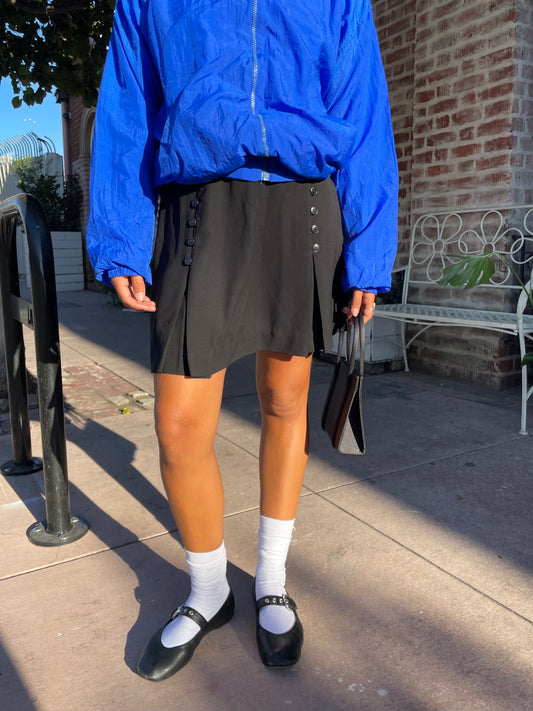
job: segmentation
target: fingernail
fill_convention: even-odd
[[[353,317],[357,317],[359,313],[359,309],[354,308],[353,310],[352,308],[352,315]]]
[[[142,302],[144,299],[144,294],[141,292],[140,292],[136,294],[135,297],[137,301]]]

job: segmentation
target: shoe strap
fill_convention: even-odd
[[[284,606],[291,611],[295,611],[297,608],[297,606],[293,599],[286,594],[280,596],[273,595],[265,596],[257,600],[256,601],[256,607],[258,610],[266,606],[273,605]]]
[[[202,629],[209,623],[204,616],[196,610],[186,605],[182,605],[174,611],[171,617],[171,621],[175,619],[179,616],[184,616],[192,620]]]

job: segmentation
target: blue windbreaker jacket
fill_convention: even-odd
[[[390,289],[390,275],[396,251],[398,178],[386,84],[369,0],[140,0],[117,0],[112,34],[98,101],[92,159],[90,209],[86,242],[97,278],[107,282],[113,276],[139,274],[149,283],[158,186],[173,181],[184,184],[202,183],[224,176],[237,179],[278,181],[333,178],[339,195],[344,227],[345,287],[381,292]]]

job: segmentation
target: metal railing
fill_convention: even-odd
[[[64,413],[54,261],[51,238],[44,212],[38,200],[30,195],[20,194],[0,202],[0,284],[6,360],[6,369],[12,440],[13,460],[0,465],[0,472],[6,475],[28,474],[43,468],[46,520],[32,525],[26,533],[35,545],[49,546],[63,545],[79,539],[88,531],[88,523],[70,513]],[[23,324],[34,330],[37,367],[37,381],[43,460],[32,457],[29,418]],[[28,246],[31,286],[31,303],[20,298],[19,276],[16,246],[16,228],[19,219],[23,225]]]

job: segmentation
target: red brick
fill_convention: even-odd
[[[443,17],[455,11],[462,6],[463,3],[462,0],[449,0],[437,7],[432,8],[432,17],[436,20]]]
[[[489,152],[494,151],[511,150],[512,146],[512,140],[511,136],[503,136],[486,141],[483,147],[485,151]]]
[[[456,76],[458,72],[458,66],[452,66],[444,69],[435,70],[427,76],[427,80],[429,84],[436,83],[441,83],[445,79],[447,79]]]
[[[427,151],[424,153],[420,153],[417,157],[420,162],[426,163],[430,163],[432,160],[434,155],[434,151]]]
[[[507,64],[513,61],[514,57],[514,48],[511,46],[509,46],[493,52],[484,56],[480,58],[479,62],[480,66],[493,66],[497,64]]]
[[[481,116],[481,110],[477,108],[469,108],[452,114],[452,122],[459,125],[468,123],[472,123],[478,120]]]
[[[454,110],[458,105],[458,98],[451,98],[444,100],[440,101],[432,105],[432,113],[436,114],[448,112]]]
[[[474,91],[464,94],[461,98],[461,103],[463,104],[470,105],[477,104],[477,98],[476,93]]]
[[[480,52],[485,46],[485,41],[483,40],[477,39],[470,43],[460,46],[455,50],[454,56],[455,60],[470,56],[478,56]],[[473,66],[477,66],[478,64],[477,58]]]
[[[498,168],[505,165],[509,165],[509,154],[505,154],[496,156],[479,158],[476,162],[476,169],[481,171],[486,170]]]
[[[447,34],[433,33],[439,38],[430,43],[430,50],[432,54],[436,53],[440,50],[456,46],[458,38],[458,32],[450,32]]]
[[[445,52],[438,55],[437,54],[436,64],[438,67],[447,66],[451,63],[451,56],[449,52]]]
[[[511,125],[510,118],[506,118],[502,119],[494,119],[477,127],[477,136],[493,135],[505,133],[509,132],[511,129]]]
[[[401,132],[397,131],[399,132],[395,132],[395,139],[396,143],[400,143],[401,144],[411,140],[411,133],[409,132]]]
[[[429,71],[433,69],[435,65],[435,58],[433,57],[428,58],[423,58],[417,54],[417,60],[415,64],[415,68],[417,73],[422,74]]]
[[[469,156],[474,155],[480,152],[482,147],[481,144],[466,144],[453,147],[451,150],[452,155],[458,157],[465,157]]]
[[[459,133],[459,139],[462,141],[470,141],[474,139],[475,137],[475,130],[472,126],[467,128],[463,128]]]
[[[426,175],[429,177],[433,177],[435,176],[448,174],[451,170],[449,165],[445,164],[438,165],[433,165],[427,166],[426,171]]]
[[[431,90],[420,91],[415,94],[415,102],[425,103],[430,101],[435,98],[436,94],[435,90],[431,89]]]
[[[484,116],[488,118],[497,115],[502,115],[507,116],[511,113],[511,109],[512,105],[511,97],[500,101],[496,101],[492,103],[485,106],[484,111]]]
[[[501,84],[494,86],[489,86],[479,92],[478,97],[480,101],[484,101],[495,98],[503,96],[507,96],[512,95],[513,91],[513,83],[511,82],[509,83]]]
[[[454,93],[460,93],[466,90],[477,88],[484,83],[485,79],[485,75],[479,73],[464,77],[453,84],[453,89]]]
[[[463,173],[470,173],[474,170],[475,162],[472,160],[468,160],[464,161],[461,161],[457,164],[457,168],[458,172]]]
[[[385,53],[384,56],[384,60],[387,64],[391,65],[400,60],[404,60],[410,55],[411,49],[410,47],[403,47],[394,51]]]
[[[514,63],[510,63],[506,66],[504,66],[489,72],[488,79],[490,83],[495,83],[506,79],[513,78],[515,72]]]
[[[436,133],[427,137],[427,146],[433,146],[440,145],[444,143],[454,143],[456,139],[456,132],[443,132],[441,133]]]
[[[423,122],[420,122],[416,127],[418,133],[429,133],[433,128],[433,118],[432,120],[431,118]]]

